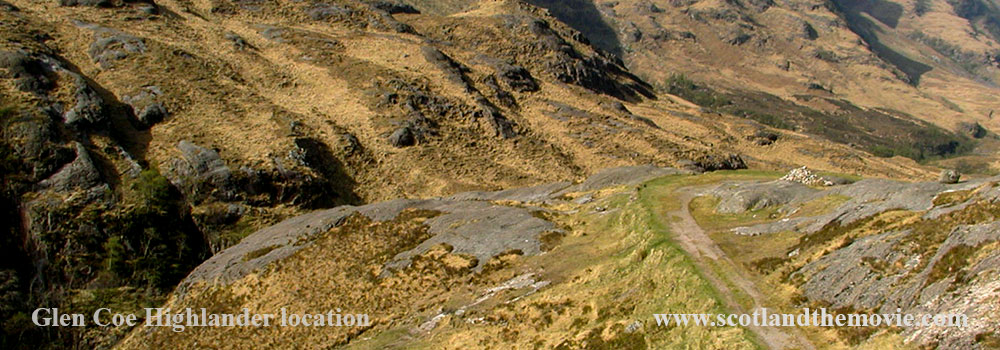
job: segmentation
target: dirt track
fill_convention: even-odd
[[[729,282],[751,298],[753,302],[753,310],[748,310],[737,302],[730,287],[709,265],[714,264],[728,267],[733,271],[742,271],[715,243],[697,223],[691,214],[689,208],[690,201],[699,195],[702,188],[696,187],[679,188],[676,193],[681,204],[680,209],[666,213],[668,217],[676,217],[680,220],[672,220],[670,227],[672,237],[691,258],[701,273],[713,286],[720,294],[728,310],[733,313],[750,313],[763,307],[767,307],[761,294],[754,284],[744,276],[740,274],[730,274],[727,278]],[[746,327],[771,349],[815,349],[812,343],[796,331],[779,327]]]

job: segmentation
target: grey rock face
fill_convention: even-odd
[[[920,265],[920,259],[897,246],[899,241],[914,233],[906,232],[892,232],[862,238],[805,266],[796,273],[806,278],[801,290],[808,298],[831,303],[833,308],[848,307],[892,314],[899,309],[904,313],[923,314],[963,314],[969,317],[969,325],[961,329],[938,327],[919,327],[903,329],[904,335],[916,338],[925,343],[938,342],[946,348],[976,348],[975,334],[998,331],[1000,325],[989,321],[995,312],[995,300],[1000,282],[993,277],[1000,272],[1000,252],[986,252],[986,258],[971,266],[955,266],[965,270],[966,281],[955,280],[960,271],[950,271],[943,279],[931,280],[932,271],[942,270],[935,265],[947,263],[943,258],[960,247],[974,247],[1000,240],[1000,222],[959,226],[953,230],[924,265]],[[903,266],[887,275],[880,266]]]
[[[532,214],[537,208],[499,205],[488,202],[496,200],[511,200],[529,202],[553,201],[571,186],[568,182],[561,182],[519,189],[490,192],[470,192],[458,194],[446,199],[413,200],[403,199],[358,206],[344,206],[314,212],[292,218],[249,235],[239,243],[220,252],[195,269],[181,284],[180,290],[193,283],[201,282],[216,283],[229,283],[293,254],[307,245],[297,242],[308,242],[307,238],[327,231],[341,224],[347,216],[358,213],[374,221],[390,221],[409,208],[437,211],[442,214],[427,220],[428,231],[433,235],[413,249],[398,254],[385,266],[391,269],[407,266],[413,256],[421,254],[436,245],[444,243],[453,247],[452,253],[472,255],[479,259],[477,269],[494,256],[515,250],[526,256],[541,253],[539,235],[559,229],[552,223]],[[580,185],[572,186],[577,191],[584,191],[622,184],[633,184],[657,175],[680,172],[676,170],[648,166],[608,169],[595,175]],[[269,248],[267,253],[251,259],[244,258],[262,248]]]
[[[79,189],[88,189],[100,185],[102,182],[100,173],[90,157],[90,156],[84,145],[77,142],[75,144],[76,158],[71,162],[65,165],[57,172],[47,179],[43,180],[38,184],[43,188],[49,188],[63,192]]]
[[[402,2],[391,0],[375,0],[368,3],[372,6],[377,9],[388,12],[390,14],[397,14],[401,13],[408,14],[419,14],[420,11],[408,4]]]
[[[1000,331],[1000,324],[991,321],[999,305],[996,298],[1000,290],[1000,251],[984,249],[1000,239],[1000,222],[992,220],[989,215],[969,221],[975,224],[955,225],[955,218],[943,219],[942,216],[959,210],[998,203],[1000,188],[995,186],[1000,177],[977,179],[957,184],[943,184],[935,182],[910,183],[873,179],[827,189],[785,193],[783,212],[795,212],[813,200],[832,195],[850,197],[843,204],[829,212],[809,217],[794,217],[767,224],[736,228],[734,233],[750,235],[787,231],[804,233],[805,243],[817,232],[825,228],[843,227],[888,211],[905,210],[920,214],[918,225],[868,234],[868,228],[881,226],[878,220],[853,232],[862,236],[844,240],[844,245],[821,246],[825,252],[806,261],[790,275],[789,281],[801,281],[800,289],[807,300],[828,304],[830,308],[850,307],[856,310],[869,310],[876,313],[961,314],[968,316],[969,326],[960,328],[934,326],[905,328],[902,335],[921,344],[934,344],[946,348],[976,349],[976,335]],[[720,208],[753,208],[740,192],[741,188],[753,188],[750,198],[760,195],[771,196],[782,191],[779,182],[722,185],[709,193],[721,197]],[[951,202],[935,202],[935,197],[956,191],[969,191],[969,198]],[[800,249],[813,249],[807,247],[788,252],[789,257],[799,256]],[[994,209],[984,207],[976,216]],[[971,220],[960,214],[957,220]],[[935,228],[946,232],[930,232]]]
[[[724,184],[711,191],[711,195],[718,196],[721,200],[716,210],[720,213],[729,214],[761,209],[788,204],[797,199],[805,197],[818,191],[800,183],[780,180],[775,182],[742,184]]]
[[[16,87],[20,90],[26,92],[41,93],[53,87],[52,81],[45,75],[47,70],[44,63],[36,59],[21,51],[2,51],[0,54],[0,68],[5,69],[6,73],[4,77],[12,78]]]
[[[145,127],[149,127],[166,119],[169,116],[167,110],[159,100],[162,93],[158,87],[154,86],[149,86],[141,89],[140,91],[133,95],[123,97],[122,101],[129,105],[132,109],[135,116],[140,123]]]
[[[94,30],[94,40],[90,47],[88,52],[93,61],[98,64],[104,69],[108,69],[112,67],[116,61],[124,59],[132,55],[141,54],[146,51],[146,47],[144,39],[136,37],[132,35],[107,28],[92,26]]]
[[[736,233],[754,235],[786,231],[813,233],[832,223],[847,225],[859,220],[890,210],[930,211],[939,215],[933,204],[933,199],[946,190],[966,190],[973,189],[989,181],[997,181],[997,177],[991,179],[979,179],[951,185],[934,182],[908,183],[882,179],[866,179],[848,185],[833,187],[832,189],[797,198],[791,204],[802,203],[828,195],[842,195],[850,199],[829,213],[816,216],[738,228]]]
[[[229,192],[232,188],[232,172],[216,151],[198,146],[188,141],[180,141],[176,147],[181,152],[182,158],[174,160],[164,174],[169,180],[190,198],[196,202],[204,198],[214,191]]]
[[[434,246],[443,243],[453,247],[453,253],[465,254],[475,256],[480,263],[476,266],[477,270],[481,269],[484,263],[493,257],[505,252],[516,251],[527,256],[538,255],[541,251],[539,237],[542,233],[555,229],[554,224],[534,216],[529,209],[494,205],[483,202],[464,202],[435,201],[422,203],[420,208],[441,211],[447,213],[428,220],[429,232],[434,235],[413,249],[399,254],[388,265],[391,269],[407,266],[411,257],[422,253]]]
[[[84,78],[73,73],[75,90],[74,94],[75,102],[73,106],[64,114],[64,120],[67,125],[74,126],[95,125],[106,122],[107,118],[104,114],[105,101],[94,89],[89,86]]]
[[[433,236],[413,249],[399,254],[388,264],[388,268],[398,268],[407,266],[411,257],[422,253],[437,244],[444,243],[454,247],[453,252],[476,256],[482,263],[503,252],[519,251],[526,255],[536,255],[541,251],[538,236],[542,233],[555,228],[553,224],[532,215],[528,209],[494,205],[479,201],[427,200],[396,200],[357,207],[345,206],[311,213],[290,219],[252,234],[237,244],[217,254],[197,268],[182,282],[182,286],[201,281],[208,282],[228,283],[292,254],[304,246],[295,243],[303,239],[329,230],[341,224],[346,217],[357,212],[374,221],[387,221],[393,219],[406,209],[421,209],[439,211],[444,213],[425,222]],[[243,257],[263,247],[274,247],[267,254],[248,260]]]
[[[905,257],[892,247],[907,233],[893,232],[863,238],[844,248],[835,251],[824,257],[805,266],[797,272],[809,277],[802,287],[805,295],[813,300],[822,300],[834,303],[831,307],[838,308],[852,306],[862,309],[876,309],[886,302],[894,284],[904,277],[900,275],[881,278],[879,273],[863,261],[878,261],[885,264],[893,264]],[[913,301],[917,297],[910,292],[897,296],[902,299],[909,298]]]

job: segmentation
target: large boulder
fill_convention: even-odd
[[[26,92],[41,93],[53,87],[52,81],[46,76],[46,68],[42,62],[21,51],[0,51],[0,69],[6,70],[5,74],[0,76],[14,79],[14,85],[20,90]]]
[[[958,171],[954,170],[946,169],[941,172],[939,178],[939,182],[945,184],[954,184],[959,182],[961,175]]]

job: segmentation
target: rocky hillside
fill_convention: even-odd
[[[803,131],[863,149],[882,156],[901,155],[919,160],[970,152],[973,144],[940,131],[929,134],[920,127],[922,120],[972,138],[978,138],[976,130],[995,130],[998,126],[991,115],[1000,108],[996,99],[1000,69],[996,5],[990,1],[890,1],[725,1],[703,0],[677,1],[634,0],[608,1],[536,1],[529,2],[548,9],[551,13],[588,37],[596,46],[623,59],[627,67],[654,86],[708,108],[778,127]],[[414,1],[420,7],[447,13],[455,10],[454,2],[439,7],[434,1]],[[994,154],[992,141],[977,153]],[[996,158],[971,159],[967,161],[995,164]],[[867,124],[867,129],[844,126]],[[466,6],[475,7],[476,1],[468,1]]]
[[[390,199],[423,198],[578,180],[607,167],[651,164],[695,171],[747,168],[782,169],[800,166],[882,178],[931,179],[937,170],[927,161],[959,155],[971,156],[988,173],[994,139],[992,119],[976,117],[995,101],[987,66],[961,72],[951,63],[936,65],[918,81],[904,77],[847,27],[814,26],[822,46],[853,59],[810,68],[778,69],[776,58],[804,52],[800,65],[829,61],[786,43],[781,50],[712,38],[718,25],[763,20],[778,11],[814,11],[833,23],[852,23],[843,8],[794,4],[739,5],[693,2],[688,4],[574,3],[503,1],[411,1],[339,0],[321,1],[211,0],[0,0],[0,164],[3,174],[3,215],[0,272],[4,348],[110,344],[123,335],[31,326],[29,311],[41,304],[82,311],[110,303],[127,308],[161,304],[191,270],[256,231],[300,215],[347,205],[361,206]],[[650,33],[624,45],[626,19],[644,11],[667,32],[700,21],[690,35],[679,32],[651,41]],[[965,22],[988,33],[993,5],[968,5]],[[728,14],[697,21],[689,9],[714,7]],[[803,74],[823,74],[828,70],[851,89]],[[429,205],[412,220],[452,207],[443,202]],[[412,239],[391,243],[408,248],[429,233],[414,232]],[[756,63],[714,62],[715,58],[744,56]],[[984,33],[981,47],[963,44],[966,51],[994,45]],[[767,36],[752,36],[750,43],[778,43]],[[764,78],[765,65],[785,78]],[[925,18],[949,9],[936,3]]]
[[[243,308],[267,314],[283,306],[300,313],[331,309],[368,314],[374,321],[367,327],[190,328],[179,334],[167,328],[139,328],[128,334],[120,345],[126,349],[154,346],[209,346],[225,349],[286,347],[368,349],[419,348],[438,349],[499,347],[648,349],[687,346],[706,349],[761,348],[904,348],[985,349],[995,347],[999,330],[994,318],[998,293],[997,177],[949,185],[872,179],[831,186],[810,186],[777,178],[778,173],[729,172],[695,175],[671,169],[633,167],[606,170],[577,185],[564,182],[496,192],[467,192],[444,198],[390,201],[356,207],[340,207],[297,217],[257,232],[198,266],[165,305],[175,309],[191,307],[236,314]],[[960,329],[931,327],[785,328],[656,326],[652,313],[748,312],[761,307],[795,313],[803,307],[827,307],[838,312],[962,313],[969,316],[969,326]]]
[[[985,122],[990,129],[996,127],[988,116],[990,111],[997,109],[995,94],[1000,65],[996,60],[999,36],[993,18],[1000,16],[993,1],[761,1],[661,1],[640,0],[605,2],[575,1],[570,3],[537,1],[541,6],[551,7],[553,14],[592,19],[579,28],[590,28],[605,40],[595,41],[607,50],[620,53],[631,68],[654,84],[663,83],[673,74],[680,72],[723,89],[762,91],[802,105],[805,96],[845,99],[860,106],[889,108],[950,128],[960,122]],[[591,16],[579,16],[589,8]]]

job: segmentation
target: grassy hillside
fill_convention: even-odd
[[[176,301],[172,290],[203,262],[243,243],[248,235],[287,220],[346,205],[358,206],[394,199],[440,197],[468,191],[487,191],[578,180],[607,167],[653,164],[702,171],[733,169],[782,170],[799,166],[864,176],[914,180],[935,178],[938,164],[989,172],[995,159],[994,88],[985,83],[993,68],[969,65],[972,55],[995,45],[986,35],[968,38],[948,19],[934,20],[920,39],[908,30],[951,12],[935,1],[916,18],[907,4],[889,20],[876,8],[858,8],[852,16],[869,19],[881,42],[910,59],[932,67],[916,83],[861,42],[838,9],[802,3],[687,1],[550,2],[496,1],[252,1],[246,0],[62,1],[0,0],[0,167],[3,173],[1,209],[9,218],[0,230],[5,260],[0,267],[4,348],[100,347],[118,342],[129,330],[46,329],[30,326],[28,315],[38,304],[87,311],[108,303],[130,309]],[[588,234],[571,237],[631,256],[660,255],[648,266],[614,260],[602,252],[569,251],[593,257],[594,270],[585,274],[601,303],[572,302],[588,317],[534,318],[543,345],[626,344],[664,345],[681,331],[671,330],[640,336],[615,331],[632,324],[609,317],[635,317],[664,305],[634,301],[636,309],[608,309],[620,292],[599,280],[652,285],[650,293],[663,291],[657,281],[679,278],[696,290],[705,286],[689,266],[673,266],[684,254],[639,228],[658,224],[638,214],[599,221],[592,216],[552,219],[588,221]],[[407,303],[442,301],[418,292],[428,280],[412,276],[399,281],[416,292],[398,295],[371,279],[383,305],[397,307],[384,317],[409,324],[433,311],[413,314]],[[454,285],[494,286],[517,276],[506,267],[480,281],[459,273],[464,260],[436,250],[445,270],[429,267],[448,293]],[[371,231],[386,236],[394,229],[413,229],[411,240],[374,243],[359,237],[350,244],[375,244],[359,258],[382,261],[387,250],[408,248],[421,242],[420,221],[435,219],[425,212]],[[750,330],[708,330],[685,339],[690,345],[722,338],[750,348],[759,342]],[[670,302],[691,301],[706,310],[731,307],[733,299],[691,294]],[[478,336],[524,345],[535,342],[493,327]],[[989,12],[965,10],[955,15],[980,28],[988,28]],[[441,332],[468,346],[465,327],[454,323]],[[554,339],[542,335],[565,324],[586,331]],[[267,245],[254,248],[252,261],[277,255]],[[535,309],[561,308],[566,299],[552,298]],[[356,218],[357,232],[381,225]],[[614,276],[624,268],[652,276]],[[932,38],[962,38],[949,47]],[[929,60],[945,51],[953,62]],[[614,239],[598,238],[600,230],[612,231]],[[643,213],[631,200],[626,211]]]

